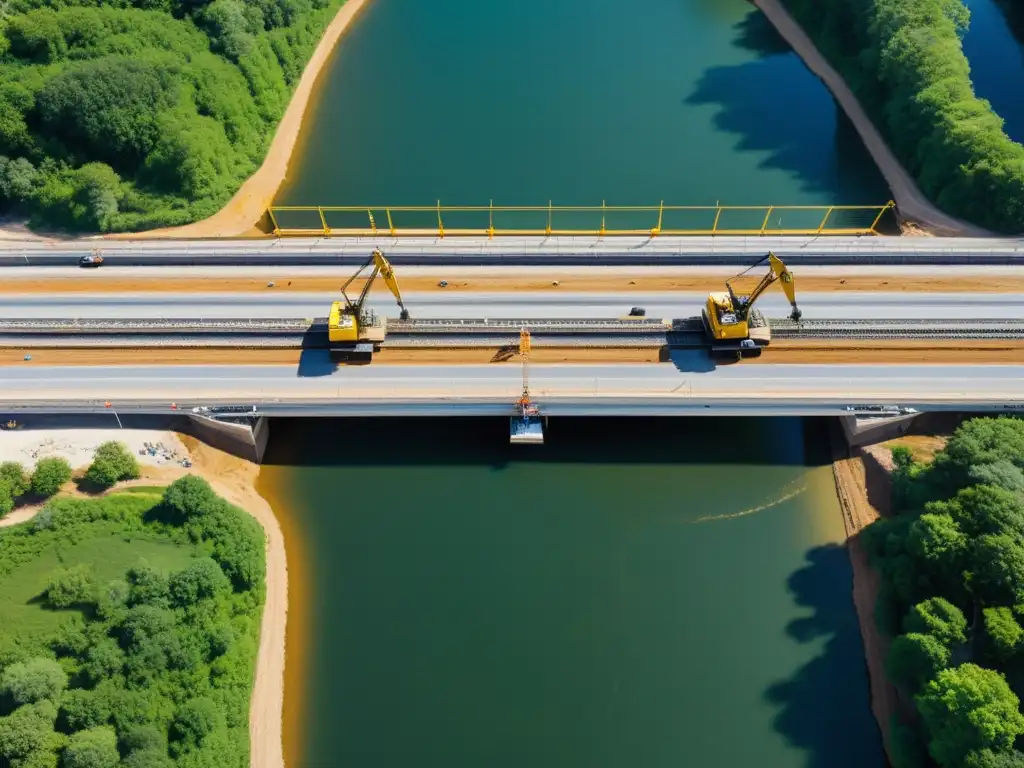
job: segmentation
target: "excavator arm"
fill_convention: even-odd
[[[744,318],[748,316],[755,302],[774,282],[780,281],[784,292],[792,308],[790,318],[795,321],[799,321],[803,314],[797,306],[795,288],[795,278],[780,258],[770,251],[766,258],[769,263],[769,270],[750,294],[745,297],[738,297],[728,281],[727,286],[734,308],[741,311]],[[764,259],[757,263],[763,263]]]
[[[402,320],[409,320],[409,312],[405,307],[393,268],[384,255],[379,249],[374,249],[370,257],[345,283],[340,289],[345,301],[349,312],[355,316],[359,316],[370,290],[378,275],[382,276],[385,283],[396,300],[401,310],[400,316]],[[345,290],[372,264],[373,269],[367,278],[356,301],[352,301]]]

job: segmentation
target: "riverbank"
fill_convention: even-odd
[[[848,448],[838,430],[832,434],[833,472],[846,530],[847,545],[853,572],[853,596],[861,632],[869,681],[872,711],[882,734],[884,747],[891,760],[893,754],[892,725],[897,719],[913,720],[916,714],[912,703],[902,700],[897,687],[888,679],[884,664],[892,640],[876,627],[875,612],[882,581],[881,575],[871,564],[861,536],[864,529],[875,521],[890,514],[891,476],[894,466],[890,449],[895,445],[902,445],[912,450],[918,460],[928,460],[945,445],[945,437],[911,435],[861,448]]]
[[[900,162],[841,75],[827,60],[808,35],[779,0],[752,0],[782,37],[793,49],[809,69],[825,84],[856,129],[869,153],[885,179],[896,203],[901,219],[909,220],[926,232],[935,235],[985,237],[992,233],[942,212],[921,192],[916,183]]]
[[[259,466],[209,447],[191,436],[157,430],[76,430],[44,429],[0,434],[0,461],[19,461],[29,465],[46,456],[64,456],[78,469],[88,463],[82,456],[91,456],[96,447],[106,440],[115,439],[127,443],[135,454],[143,442],[161,443],[171,452],[192,462],[192,466],[187,468],[163,458],[163,454],[138,456],[141,472],[139,480],[118,484],[114,490],[135,486],[165,485],[187,474],[199,475],[208,481],[218,494],[254,517],[266,532],[266,593],[250,712],[250,732],[251,768],[284,768],[282,741],[282,721],[284,696],[285,636],[288,614],[288,571],[282,529],[270,505],[255,489]],[[0,521],[1,528],[30,520],[43,505],[19,508]],[[79,494],[72,483],[63,492]]]
[[[245,181],[235,194],[221,210],[209,218],[186,225],[131,233],[108,234],[107,239],[190,238],[211,238],[249,236],[258,236],[262,234],[256,227],[272,202],[278,189],[286,178],[289,166],[300,135],[303,119],[312,98],[319,75],[330,59],[344,33],[370,0],[347,0],[326,29],[317,47],[308,62],[276,131],[263,163],[257,171]]]

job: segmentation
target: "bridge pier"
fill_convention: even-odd
[[[197,438],[218,449],[258,464],[262,463],[269,436],[269,422],[265,417],[245,418],[238,421],[224,421],[200,414],[189,414],[189,430]]]
[[[883,417],[861,417],[844,415],[839,417],[848,447],[857,447],[872,444],[899,437],[907,433],[913,422],[920,414],[902,414],[897,416]]]

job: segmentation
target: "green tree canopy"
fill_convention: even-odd
[[[986,749],[1000,752],[1010,750],[1016,738],[1024,732],[1024,716],[1018,711],[1019,701],[1000,673],[968,663],[955,668],[941,670],[916,698],[919,711],[930,735],[929,752],[942,768],[959,768],[969,753]]]
[[[39,703],[22,706],[6,717],[0,717],[0,758],[4,758],[14,765],[36,755],[54,754],[61,742],[59,735],[55,733],[54,726],[57,716],[57,709],[51,701],[40,701]]]
[[[26,473],[23,465],[18,462],[9,461],[0,464],[0,481],[4,481],[8,483],[12,494],[15,498],[24,494],[29,488],[29,479]]]
[[[72,476],[72,469],[70,465],[65,459],[58,457],[50,457],[39,460],[32,475],[30,484],[32,492],[43,497],[50,497],[57,493],[63,484],[70,480]]]
[[[954,518],[948,514],[926,513],[912,523],[908,531],[906,547],[909,552],[933,578],[948,585],[960,582],[968,547],[968,537],[961,530]]]
[[[962,612],[955,606],[943,598],[935,597],[914,605],[905,618],[903,624],[905,632],[931,635],[948,647],[966,642],[967,621]]]
[[[973,543],[969,557],[969,585],[973,592],[988,605],[1012,605],[1024,602],[1024,544],[1019,537],[1009,534],[984,535]]]
[[[906,685],[913,690],[917,690],[949,664],[951,657],[950,649],[937,638],[926,634],[911,633],[899,636],[892,642],[885,664],[887,673],[894,682]]]
[[[91,567],[87,564],[80,564],[67,568],[63,568],[51,575],[46,591],[47,600],[54,608],[67,608],[73,605],[92,601],[94,597],[94,584]]]
[[[993,657],[999,662],[1005,662],[1011,659],[1018,651],[1024,638],[1024,632],[1010,609],[1005,607],[995,607],[983,609],[983,620],[985,633],[988,640],[988,646]]]
[[[140,473],[138,462],[123,443],[110,441],[99,446],[95,452],[93,461],[87,470],[85,476],[86,481],[95,487],[102,488],[110,488],[119,480],[137,478]]]
[[[120,755],[117,748],[117,735],[113,728],[106,725],[73,733],[64,752],[63,763],[64,768],[116,768],[120,762]]]
[[[179,607],[186,607],[202,600],[212,598],[231,591],[231,584],[218,564],[210,558],[202,558],[197,560],[186,569],[171,576],[169,586],[172,601]]]
[[[171,726],[171,749],[173,754],[180,754],[200,747],[208,736],[225,726],[224,715],[210,698],[195,698],[183,704],[176,713]]]
[[[960,529],[971,537],[1008,532],[1024,533],[1024,501],[1019,494],[995,486],[980,485],[963,488],[950,501],[929,503],[927,510],[932,513],[949,515],[956,521]]]
[[[0,678],[0,688],[13,699],[17,705],[32,703],[44,700],[56,700],[67,686],[68,676],[57,661],[46,658],[36,658],[13,664],[7,667]]]

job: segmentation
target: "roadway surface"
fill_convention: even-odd
[[[58,318],[154,318],[177,319],[260,318],[313,318],[326,316],[332,301],[337,300],[338,293],[290,293],[268,290],[262,293],[134,294],[97,293],[0,295],[0,317],[7,319]],[[633,306],[645,307],[648,318],[681,318],[699,314],[708,293],[691,292],[585,293],[551,291],[537,292],[475,293],[461,291],[445,292],[411,292],[402,295],[412,317],[424,319],[443,318],[481,319],[526,318],[611,318],[625,316]],[[808,319],[1024,319],[1024,294],[914,293],[880,293],[858,292],[801,293],[798,304]],[[783,295],[773,291],[761,297],[756,306],[768,317],[786,317],[790,308]],[[392,297],[384,291],[370,296],[367,305],[385,316],[397,317],[398,310]]]
[[[548,414],[627,414],[653,408],[663,413],[702,412],[751,412],[826,413],[842,412],[844,406],[865,403],[886,403],[927,410],[981,407],[1012,410],[1024,407],[1024,365],[883,366],[831,365],[713,366],[702,353],[677,353],[671,364],[623,365],[538,365],[531,367],[531,393]],[[519,365],[421,366],[334,367],[325,353],[308,352],[297,366],[187,366],[77,367],[72,371],[58,367],[0,367],[0,390],[4,409],[33,405],[66,408],[86,406],[101,410],[107,399],[117,408],[147,405],[152,412],[169,412],[171,401],[183,408],[229,402],[256,405],[264,411],[308,408],[344,415],[347,405],[364,405],[375,413],[397,412],[410,402],[425,412],[488,413],[510,408],[523,387]]]
[[[366,259],[373,247],[380,247],[396,265],[419,264],[459,265],[614,264],[743,265],[773,249],[791,265],[826,264],[1024,264],[1024,238],[840,237],[824,235],[813,237],[605,237],[526,237],[504,236],[490,240],[485,237],[409,238],[267,238],[248,240],[176,240],[114,241],[98,239],[49,240],[0,240],[0,266],[72,266],[94,247],[101,247],[107,264],[184,266],[198,264],[243,266],[359,264]]]

